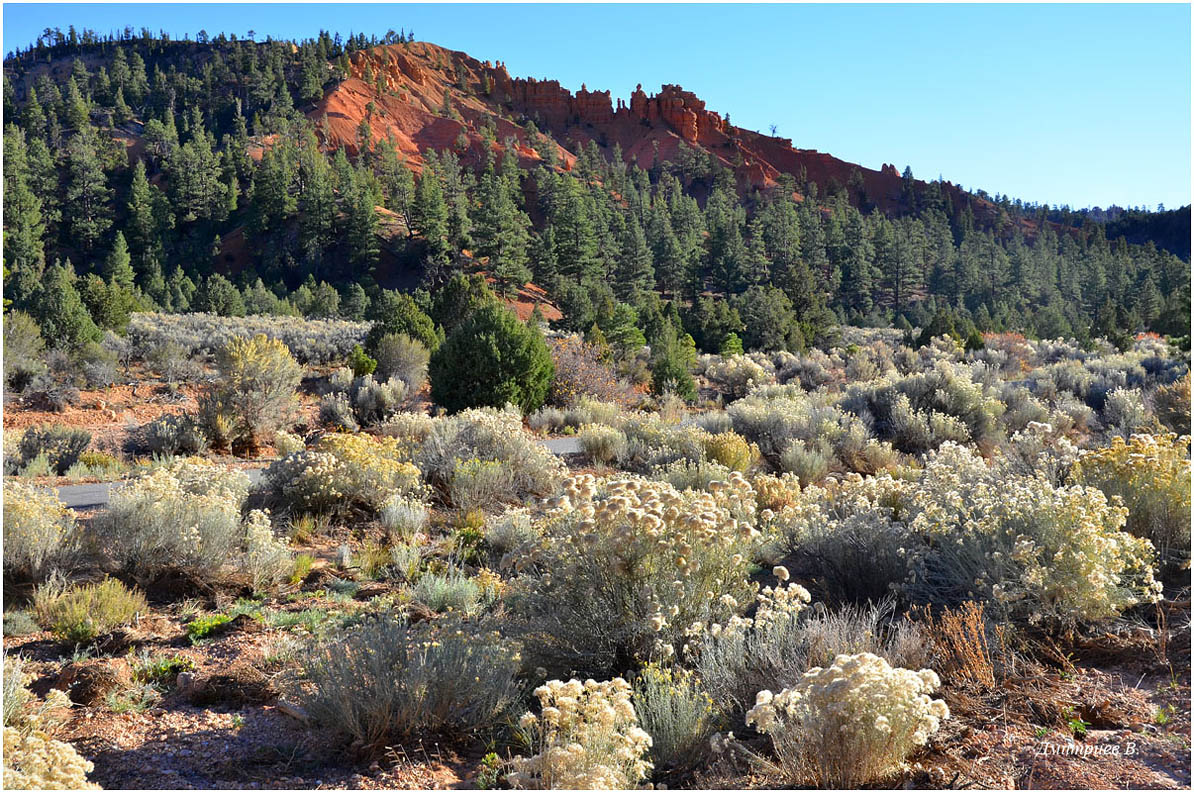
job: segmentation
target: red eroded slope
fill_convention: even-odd
[[[775,186],[780,175],[805,175],[824,190],[833,181],[845,187],[857,171],[868,202],[886,212],[898,212],[902,181],[899,171],[888,163],[875,171],[814,150],[796,148],[790,139],[771,136],[733,126],[692,93],[676,85],[664,85],[657,94],[648,94],[638,86],[627,101],[612,99],[609,91],[590,91],[584,86],[574,94],[555,81],[511,77],[502,63],[480,62],[468,55],[423,42],[377,46],[351,55],[352,76],[331,91],[309,115],[323,125],[325,145],[356,151],[361,122],[367,119],[374,141],[390,138],[417,171],[422,165],[422,152],[454,150],[466,165],[483,164],[487,145],[499,152],[512,139],[521,165],[530,168],[541,161],[523,125],[529,119],[556,144],[557,163],[570,170],[578,147],[592,140],[609,152],[617,143],[626,161],[649,167],[655,159],[674,159],[682,143],[713,155],[735,174],[742,193]],[[996,220],[998,208],[971,196],[977,221],[988,222]],[[942,187],[949,198],[959,198],[962,190],[947,182]],[[488,144],[481,132],[487,124],[497,130]],[[862,196],[851,189],[850,199],[858,202]]]

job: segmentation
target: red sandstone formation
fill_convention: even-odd
[[[555,81],[511,77],[503,64],[485,62],[428,43],[419,42],[375,47],[352,54],[352,76],[328,93],[309,115],[318,122],[326,118],[323,128],[325,145],[356,151],[360,122],[367,118],[375,142],[389,137],[416,170],[422,167],[422,153],[430,149],[455,151],[467,165],[482,165],[487,152],[481,131],[488,125],[496,130],[494,149],[500,152],[511,142],[521,165],[530,168],[542,161],[525,129],[529,119],[556,149],[557,166],[571,170],[578,146],[594,141],[608,152],[617,144],[626,160],[649,168],[655,158],[674,159],[681,144],[700,149],[733,170],[744,195],[755,189],[774,187],[782,175],[804,175],[824,190],[833,182],[846,187],[857,170],[869,204],[888,212],[898,209],[902,183],[899,171],[889,163],[874,171],[813,150],[796,148],[791,140],[735,127],[692,93],[676,85],[664,85],[657,94],[648,94],[639,85],[627,101],[612,99],[609,91],[593,91],[584,86],[574,94]],[[975,213],[997,213],[995,206],[974,198]],[[943,189],[955,198],[961,190],[948,182]],[[850,200],[858,202],[862,196],[851,190]]]

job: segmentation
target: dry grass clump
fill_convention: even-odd
[[[987,689],[995,688],[995,665],[989,644],[988,635],[994,629],[987,621],[982,603],[967,602],[956,608],[945,608],[936,618],[928,608],[924,615],[928,633],[934,642],[937,668],[949,679],[961,679]]]

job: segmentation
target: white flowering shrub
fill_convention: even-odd
[[[264,591],[270,586],[284,580],[292,572],[294,565],[287,541],[276,535],[268,512],[261,510],[252,510],[244,521],[244,553],[240,566],[249,576],[255,591]]]
[[[279,431],[275,434],[274,443],[275,449],[280,456],[284,456],[305,450],[305,443],[302,437],[292,433],[284,431]]]
[[[1062,625],[1114,616],[1134,604],[1157,600],[1161,586],[1152,573],[1156,555],[1150,542],[1123,531],[1129,512],[1095,488],[1080,486],[1057,487],[1041,476],[1002,475],[968,449],[948,443],[929,458],[909,504],[908,525],[924,544],[909,551],[910,591],[920,602],[958,604],[967,600],[989,599],[1009,617],[1028,619],[1031,624]]]
[[[907,483],[887,474],[865,477],[849,473],[842,482],[808,487],[791,503],[776,511],[765,525],[775,535],[783,550],[805,574],[805,580],[816,582],[818,599],[834,602],[877,602],[903,586],[908,574],[906,549],[919,545],[902,520],[909,496]]]
[[[55,564],[63,563],[70,551],[74,549],[79,537],[74,514],[61,503],[53,491],[23,484],[6,478],[3,487],[3,565],[5,575],[42,579]]]
[[[651,737],[639,726],[631,696],[631,686],[620,677],[605,682],[570,680],[566,682],[552,680],[534,690],[540,704],[540,714],[525,713],[518,722],[525,739],[533,755],[513,757],[507,780],[513,787],[527,789],[632,789],[638,787],[648,774],[651,766],[646,757],[651,745]]]
[[[311,649],[305,657],[306,674],[312,686],[306,691],[308,711],[320,722],[351,737],[358,750],[379,752],[401,739],[430,732],[468,736],[497,726],[507,719],[519,693],[515,678],[520,660],[517,646],[491,633],[479,633],[453,621],[436,621],[435,625],[409,626],[385,616],[369,621]]]
[[[113,490],[108,509],[94,520],[103,549],[126,568],[139,575],[151,576],[168,569],[181,568],[200,574],[209,574],[218,570],[235,557],[243,542],[244,534],[240,511],[249,491],[249,480],[244,473],[188,458],[158,467],[138,479]]]
[[[42,701],[26,687],[35,677],[25,671],[22,658],[4,655],[3,715],[3,787],[7,790],[48,790],[101,789],[88,781],[87,776],[93,769],[92,763],[84,759],[70,744],[56,740],[52,736],[71,706],[70,698],[61,690],[51,689]]]
[[[918,671],[890,666],[885,660],[871,653],[837,656],[831,666],[810,668],[794,685],[775,694],[766,689],[758,692],[755,706],[747,713],[747,722],[771,738],[776,760],[774,764],[787,783],[848,790],[879,781],[899,767],[913,751],[925,744],[950,714],[946,702],[929,697],[941,685],[937,674],[928,668]]]
[[[296,512],[315,513],[345,512],[354,509],[377,512],[391,495],[419,493],[420,470],[408,461],[409,445],[398,439],[385,437],[377,438],[365,435],[329,434],[320,439],[311,449],[291,454],[271,464],[264,474],[266,486],[277,501]]]
[[[670,656],[685,629],[696,620],[723,620],[742,609],[754,598],[754,586],[749,580],[749,558],[760,536],[755,526],[755,493],[743,476],[735,472],[725,481],[710,483],[709,492],[679,491],[665,483],[623,477],[600,480],[585,474],[566,481],[563,495],[551,501],[538,527],[540,539],[513,559],[519,593],[510,599],[528,637],[526,650],[547,670],[576,670],[602,677],[631,660]]]
[[[1144,433],[1156,428],[1156,423],[1140,389],[1117,388],[1108,394],[1103,407],[1103,422],[1108,433],[1125,438],[1137,433]]]
[[[431,430],[417,450],[415,460],[426,480],[438,493],[450,499],[451,484],[463,462],[475,467],[470,461],[495,462],[506,478],[502,485],[501,501],[550,496],[556,489],[565,471],[564,464],[523,428],[520,413],[515,409],[500,410],[483,408],[462,411],[452,416],[435,420]],[[470,470],[465,476],[477,475],[477,470]]]
[[[751,355],[713,356],[703,356],[707,361],[704,370],[705,377],[720,391],[733,399],[740,399],[757,386],[776,383],[775,367],[765,356],[758,354]]]

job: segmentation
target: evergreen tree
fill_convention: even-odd
[[[72,239],[85,254],[92,252],[99,241],[107,232],[112,223],[110,203],[111,193],[107,186],[107,179],[97,152],[95,135],[80,133],[71,139],[67,147],[68,182],[65,197],[65,203]]]
[[[43,241],[45,229],[42,220],[41,202],[30,187],[30,174],[26,155],[25,136],[21,130],[11,124],[6,126],[3,138],[4,158],[4,226],[3,245],[4,265],[7,269],[7,297],[20,305],[32,295],[41,279],[45,266],[44,245]]]
[[[29,313],[39,325],[43,338],[50,340],[52,345],[75,349],[88,342],[98,341],[101,334],[91,317],[75,285],[76,277],[69,261],[65,265],[55,264],[47,268],[44,278],[30,300]]]
[[[117,231],[112,249],[105,262],[104,269],[104,278],[122,289],[131,291],[134,281],[134,272],[131,266],[131,259],[123,232]]]
[[[475,254],[488,257],[488,267],[503,294],[511,295],[531,279],[531,273],[527,265],[528,229],[530,221],[513,201],[505,179],[500,176],[490,167],[482,176],[478,189],[479,204],[475,212]]]
[[[630,214],[627,218],[621,238],[621,247],[614,285],[615,292],[622,300],[629,300],[638,292],[654,289],[655,275],[651,253],[643,229],[634,215]]]

